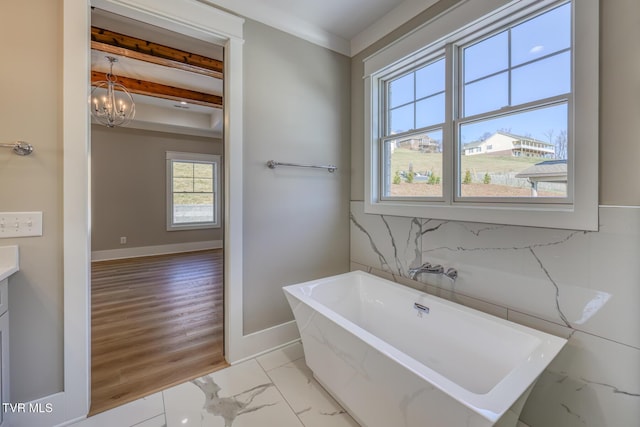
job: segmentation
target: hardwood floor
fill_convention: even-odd
[[[227,366],[223,356],[223,258],[222,249],[198,252],[99,262],[92,263],[92,344],[91,415],[98,413]]]

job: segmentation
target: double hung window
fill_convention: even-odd
[[[191,229],[212,228],[220,226],[219,217],[220,213],[219,204],[219,173],[220,156],[194,153],[167,152],[167,227],[168,231]]]
[[[597,221],[597,46],[582,46],[597,37],[597,31],[588,29],[597,19],[597,0],[534,2],[506,2],[498,9],[472,2],[465,2],[389,48],[365,60],[365,83],[370,96],[365,104],[367,163],[365,206],[367,212],[487,222],[569,228],[595,229]],[[403,51],[420,45],[420,36],[427,44],[403,57]]]

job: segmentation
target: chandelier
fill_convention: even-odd
[[[117,78],[113,73],[113,65],[118,59],[107,55],[106,58],[110,63],[110,71],[106,75],[106,80],[102,81],[96,82],[92,91],[90,99],[91,106],[90,110],[93,117],[100,123],[108,127],[113,127],[125,125],[135,116],[135,104],[131,95],[123,85],[116,82]]]

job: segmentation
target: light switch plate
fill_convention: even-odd
[[[42,229],[43,217],[43,212],[0,212],[0,238],[28,237],[31,236],[42,236],[43,233]]]

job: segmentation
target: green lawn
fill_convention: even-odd
[[[543,160],[542,158],[525,158],[506,156],[498,156],[476,155],[474,156],[462,156],[461,163],[461,172],[468,170],[477,175],[486,173],[496,174],[522,171],[528,167]],[[432,171],[438,176],[442,176],[442,153],[423,153],[408,149],[398,148],[393,152],[392,159],[391,177],[398,171],[408,171],[411,163],[414,172],[421,173]]]
[[[531,193],[527,180],[523,178],[515,178],[515,174],[546,159],[540,158],[504,156],[482,155],[462,156],[461,161],[460,176],[463,184],[460,190],[463,196],[476,197],[488,196],[497,197],[529,197]],[[391,160],[391,170],[392,184],[390,188],[391,196],[416,196],[429,197],[442,195],[441,179],[442,175],[442,153],[425,153],[405,148],[398,148],[393,152]],[[406,172],[410,170],[421,175],[428,175],[432,173],[439,178],[437,182],[429,182],[429,178],[423,177],[415,178],[415,182],[410,183],[403,177],[393,183],[393,178],[397,172]],[[539,189],[538,195],[550,197],[566,197],[566,187],[554,188]],[[463,182],[468,170],[470,182]]]

